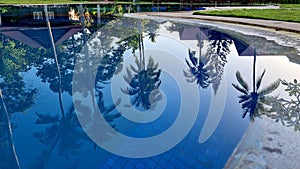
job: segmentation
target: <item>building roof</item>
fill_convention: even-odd
[[[36,28],[28,27],[0,27],[0,33],[6,36],[26,44],[34,48],[37,48],[42,47],[48,50],[51,46],[51,42],[49,32],[47,27],[40,27]],[[82,30],[81,26],[75,25],[69,25],[71,26],[56,27],[52,27],[52,32],[55,45],[57,45],[61,43],[69,38],[76,33]]]
[[[194,27],[183,27],[185,28],[181,28],[179,31],[180,40],[198,40],[199,36],[200,38],[201,36],[202,40],[222,40],[229,39],[233,40],[234,43],[238,52],[239,56],[253,56],[254,52],[253,48],[249,45],[241,40],[235,37],[223,32],[220,32],[216,30],[206,28]]]

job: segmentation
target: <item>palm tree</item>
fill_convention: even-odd
[[[61,73],[58,61],[58,58],[55,45],[53,36],[51,27],[48,14],[48,10],[47,5],[44,5],[44,11],[46,19],[47,26],[48,28],[50,38],[52,46],[55,59],[55,61],[57,69],[58,74],[59,88],[59,102],[61,109],[61,113],[63,117],[65,115],[62,103],[62,84]]]
[[[196,55],[196,51],[191,51],[189,48],[188,52],[189,58],[187,59],[188,58],[185,59],[187,64],[189,68],[189,71],[183,71],[185,77],[187,77],[187,81],[191,83],[195,82],[197,79],[197,84],[202,88],[206,88],[208,87],[210,83],[209,66],[209,62],[210,60],[207,55],[202,56],[203,40],[203,34],[200,30],[196,35],[195,38],[198,39],[199,52],[199,56],[198,57],[194,56]]]
[[[135,61],[137,68],[130,64],[130,68],[127,68],[127,76],[124,76],[125,81],[130,85],[125,89],[120,89],[126,94],[132,96],[131,101],[131,105],[134,105],[138,107],[141,105],[146,110],[154,107],[159,100],[161,100],[162,96],[158,89],[161,83],[160,77],[161,71],[158,67],[158,63],[155,64],[153,58],[149,56],[147,67],[146,65],[144,49],[143,36],[142,24],[140,20],[138,22],[138,36],[132,36],[137,39],[138,43],[139,55],[139,60],[136,56]],[[149,35],[152,42],[155,42],[156,35],[155,30],[151,30]],[[135,39],[130,38],[131,41]],[[130,44],[135,44],[133,43],[127,43]],[[133,50],[134,48],[136,46],[133,46]]]
[[[36,112],[37,117],[38,117],[35,123],[41,125],[47,125],[45,131],[41,132],[34,133],[34,136],[39,139],[40,143],[46,146],[44,150],[31,167],[36,169],[39,168],[44,168],[48,166],[48,161],[52,154],[54,149],[57,148],[59,155],[63,155],[67,158],[71,155],[75,155],[79,152],[83,142],[87,141],[95,145],[95,143],[89,139],[83,130],[81,125],[78,120],[76,115],[73,103],[68,110],[64,117],[60,117],[58,114],[54,115],[40,113]],[[98,106],[102,115],[107,122],[114,128],[116,128],[116,124],[114,124],[114,120],[122,115],[121,114],[113,111],[120,103],[120,98],[114,105],[106,106],[104,103],[104,98],[102,92],[98,92]],[[82,109],[85,109],[84,115],[88,115],[92,111],[87,108],[82,107]],[[106,138],[101,138],[104,140],[109,140],[111,135],[107,135]]]
[[[242,105],[242,109],[244,109],[243,118],[248,114],[249,114],[249,119],[253,121],[255,117],[258,117],[262,115],[266,110],[263,103],[267,103],[266,98],[267,95],[271,93],[276,89],[277,89],[280,84],[280,80],[278,80],[272,83],[268,86],[260,90],[261,83],[264,75],[265,73],[265,69],[263,72],[257,79],[258,80],[255,79],[256,59],[256,51],[254,48],[253,75],[252,73],[253,84],[252,91],[250,91],[248,86],[244,79],[243,79],[241,74],[238,70],[236,73],[236,77],[239,83],[240,84],[233,84],[232,82],[233,87],[243,94],[239,96],[239,101]]]
[[[39,142],[44,145],[47,146],[42,153],[36,160],[34,164],[30,168],[46,168],[48,164],[48,161],[52,154],[53,150],[57,147],[60,155],[65,155],[66,159],[70,155],[76,155],[80,148],[82,143],[81,143],[83,139],[87,139],[87,135],[86,137],[77,119],[73,104],[67,112],[64,117],[60,117],[58,114],[54,115],[40,113],[36,112],[38,118],[35,123],[41,125],[48,125],[44,132],[34,133],[34,136],[39,139]]]
[[[153,44],[154,43],[155,43],[158,36],[157,30],[159,29],[159,23],[154,21],[150,21],[145,25],[146,27],[147,35]]]
[[[116,129],[116,124],[114,122],[115,119],[120,117],[122,115],[118,112],[114,113],[113,110],[121,103],[121,99],[118,99],[115,104],[108,106],[105,105],[104,100],[103,94],[100,90],[97,95],[98,99],[98,106],[100,111],[103,115],[104,118],[110,125],[111,126]]]
[[[148,61],[148,63],[147,67],[143,68],[136,57],[136,61],[137,68],[131,65],[130,68],[131,69],[127,68],[127,76],[124,76],[125,81],[130,85],[125,89],[121,89],[124,93],[134,97],[131,99],[132,105],[139,107],[140,103],[141,104],[143,108],[147,110],[151,108],[153,106],[160,100],[161,100],[162,96],[158,89],[161,83],[160,77],[161,71],[158,67],[158,63],[157,62],[154,66],[154,60],[150,57]]]
[[[195,56],[196,52],[194,51],[190,51],[190,49],[188,50],[189,58],[185,60],[189,68],[189,71],[183,71],[184,75],[185,76],[187,77],[187,81],[191,83],[195,82],[197,79],[197,84],[202,88],[206,88],[208,87],[210,83],[209,79],[209,75],[207,67],[208,60],[205,58],[201,57],[201,54],[199,54],[199,58]]]
[[[52,33],[51,28],[49,21],[46,16],[48,28],[52,43],[56,65],[57,70],[58,84],[55,84],[58,88],[61,117],[59,114],[53,115],[40,113],[36,112],[38,118],[35,124],[46,125],[48,126],[44,132],[35,133],[34,136],[39,139],[40,142],[46,146],[45,150],[44,150],[31,167],[32,168],[44,168],[48,166],[48,161],[52,154],[54,149],[57,148],[60,155],[64,155],[67,159],[69,155],[75,155],[79,150],[81,146],[83,141],[88,141],[94,144],[86,135],[82,128],[82,127],[77,118],[75,111],[74,105],[72,104],[66,114],[64,109],[61,94],[62,96],[62,83],[61,81],[62,77],[59,64],[58,63],[58,59]],[[95,106],[98,106],[102,115],[106,121],[113,127],[117,127],[114,123],[114,119],[120,117],[120,113],[113,112],[116,106],[120,104],[120,99],[113,105],[107,107],[104,103],[104,98],[102,92],[96,90],[97,96],[95,95],[94,90],[92,93],[94,98],[98,97],[98,105],[95,100],[91,111],[89,107],[85,107],[77,103],[78,107],[85,111],[79,111],[85,115],[94,115],[97,113],[91,113],[95,111]],[[89,63],[88,49],[86,44],[87,40],[86,36],[83,32],[83,40],[85,44],[83,49],[84,53],[83,64]],[[84,66],[87,68],[88,84],[89,86],[92,81],[90,77],[91,75],[91,71],[87,65]],[[84,33],[84,29],[82,6],[80,7],[81,15],[82,27]],[[109,56],[107,62],[112,61]],[[45,5],[45,13],[47,13],[47,8]],[[109,136],[105,140],[109,140]],[[104,78],[106,81],[107,79],[105,76]]]

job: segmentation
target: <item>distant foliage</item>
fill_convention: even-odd
[[[293,82],[288,82],[285,80],[281,80],[281,84],[285,86],[285,91],[289,93],[290,98],[291,99],[287,100],[283,98],[279,98],[279,96],[275,97],[271,97],[267,98],[269,105],[271,106],[266,113],[267,116],[273,118],[271,119],[275,119],[276,122],[281,122],[283,126],[291,127],[293,126],[295,131],[300,131],[300,84],[295,78]]]

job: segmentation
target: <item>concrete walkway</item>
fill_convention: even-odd
[[[299,168],[300,164],[300,141],[300,132],[294,132],[293,127],[285,127],[271,119],[266,117],[261,118],[263,119],[256,119],[254,123],[250,123],[248,128],[240,142],[225,165],[224,169],[295,169]]]
[[[268,20],[256,19],[248,19],[244,18],[226,17],[212,16],[198,15],[192,15],[193,11],[186,11],[182,12],[149,12],[145,13],[129,14],[132,15],[142,15],[164,17],[173,18],[192,19],[203,20],[232,23],[239,24],[240,24],[263,27],[278,30],[293,32],[300,33],[300,23],[289,22],[279,21]],[[208,8],[208,10],[220,10],[233,9],[230,7],[225,7],[221,8]]]

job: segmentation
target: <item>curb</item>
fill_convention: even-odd
[[[235,18],[211,16],[201,15],[197,15],[185,16],[181,15],[180,17],[180,13],[176,13],[176,15],[169,14],[165,13],[155,13],[157,14],[151,13],[142,13],[145,14],[148,16],[167,17],[173,18],[190,19],[204,20],[209,21],[213,21],[229,23],[246,25],[253,26],[261,27],[266,28],[273,29],[276,31],[285,31],[289,32],[300,33],[300,23],[290,22],[279,21],[269,20],[254,19],[242,18]],[[272,24],[277,24],[276,26],[269,24],[264,24],[258,23],[261,22],[275,22]],[[283,24],[288,24],[295,25],[297,26],[284,27]],[[253,23],[253,20],[254,21],[258,21],[257,23]],[[252,22],[246,22],[248,21],[252,21]],[[241,20],[243,19],[244,21]],[[241,21],[236,21],[239,20]]]

